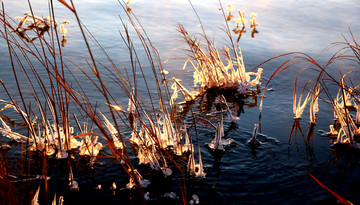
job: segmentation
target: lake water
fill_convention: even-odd
[[[225,122],[226,137],[230,137],[238,142],[238,146],[227,150],[221,157],[212,155],[205,145],[213,139],[214,131],[199,121],[199,139],[206,175],[204,180],[187,180],[188,195],[197,194],[202,204],[336,204],[336,198],[316,183],[307,173],[310,172],[329,188],[355,204],[360,202],[359,152],[340,153],[332,151],[329,137],[321,137],[321,130],[328,132],[328,127],[333,121],[333,111],[326,103],[320,102],[319,120],[316,122],[314,136],[307,147],[299,131],[290,138],[291,129],[293,124],[292,101],[295,77],[302,65],[286,70],[268,84],[274,91],[265,94],[261,125],[260,147],[252,148],[246,143],[251,136],[254,124],[259,122],[259,107],[245,107],[236,125]],[[252,39],[249,24],[239,43],[243,53],[246,69],[250,70],[271,57],[290,52],[303,52],[315,58],[331,43],[344,41],[342,34],[351,40],[349,28],[357,39],[360,33],[360,2],[355,0],[312,1],[308,0],[274,1],[246,0],[222,2],[224,7],[226,3],[230,2],[235,9],[245,10],[246,19],[250,20],[250,13],[257,13],[258,31]],[[191,34],[201,35],[200,24],[189,2],[184,0],[158,0],[154,1],[134,0],[131,8],[138,18],[159,54],[165,70],[169,71],[168,78],[175,77],[181,79],[184,86],[190,89],[193,85],[192,71],[181,69],[190,54],[183,49],[188,49],[175,27],[181,23]],[[49,172],[52,178],[49,182],[50,191],[64,196],[65,204],[113,204],[121,202],[136,203],[129,201],[132,195],[130,191],[118,191],[113,193],[109,188],[114,180],[120,188],[125,186],[128,178],[117,161],[102,159],[91,169],[82,162],[74,172],[74,176],[80,187],[79,192],[69,192],[67,184],[66,171],[61,169],[67,162],[49,161]],[[129,66],[129,54],[119,34],[123,29],[119,16],[131,27],[119,3],[113,0],[103,1],[79,1],[74,2],[80,18],[89,31],[98,41],[119,68]],[[71,12],[58,2],[54,0],[55,12],[58,22],[69,20],[67,37],[68,41],[63,49],[63,55],[81,66],[87,67],[84,58],[88,53],[74,16]],[[208,35],[214,38],[219,48],[225,45],[224,22],[219,2],[215,0],[193,0],[192,2]],[[152,185],[144,191],[150,193],[150,198],[156,199],[165,193],[174,192],[181,197],[180,179],[170,177],[165,179],[149,174],[145,174],[152,179]],[[16,93],[14,81],[11,77],[7,46],[4,40],[0,40],[0,77],[12,92]],[[86,91],[90,99],[99,100],[99,109],[106,110],[105,100],[76,67],[71,67],[72,72]],[[29,12],[27,0],[5,1],[5,11],[9,17],[23,16],[24,12]],[[264,70],[262,85],[288,57],[272,60],[261,66]],[[48,16],[48,8],[47,1],[31,1],[35,16]],[[309,111],[306,109],[300,122],[303,131],[306,135],[309,125]],[[13,146],[7,154],[10,161],[18,159],[21,146]],[[100,62],[107,62],[106,58],[96,46],[91,42],[95,58]],[[335,64],[329,72],[335,76],[347,66],[347,62]],[[319,63],[324,65],[337,49],[332,49],[318,58]],[[300,80],[300,85],[313,78],[313,73],[305,72]],[[178,200],[160,200],[152,203],[182,203]],[[142,47],[133,31],[134,47]],[[152,75],[149,65],[143,63],[147,74]],[[140,61],[146,62],[146,57],[140,49]],[[213,113],[209,115],[216,123],[218,115]],[[35,190],[39,182],[34,181],[30,186]],[[101,191],[94,188],[100,183],[104,187]],[[149,77],[150,89],[153,89],[152,77]],[[146,94],[145,87],[139,87],[140,92]],[[127,98],[118,100],[126,105]],[[195,109],[195,114],[207,116]],[[6,98],[4,93],[0,93],[0,99]],[[111,155],[109,151],[104,151],[104,155]],[[121,97],[121,91],[114,90]],[[0,138],[4,144],[6,139]],[[234,27],[233,21],[229,26]]]

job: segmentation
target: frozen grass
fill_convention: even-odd
[[[356,148],[360,148],[359,143],[359,113],[358,109],[359,99],[359,82],[352,77],[358,72],[360,59],[359,54],[360,49],[356,40],[350,30],[352,42],[348,41],[344,36],[344,42],[339,42],[331,44],[328,49],[338,49],[323,66],[317,59],[303,53],[288,53],[277,56],[262,63],[259,66],[271,60],[290,56],[272,75],[266,83],[260,104],[260,117],[261,115],[262,105],[267,86],[272,79],[283,71],[292,67],[300,68],[297,76],[295,80],[293,99],[293,109],[295,121],[291,131],[291,136],[299,128],[304,138],[299,121],[306,107],[309,106],[310,125],[309,130],[313,130],[318,117],[317,114],[319,110],[318,104],[320,100],[331,106],[334,113],[334,118],[335,122],[330,126],[329,136],[336,136],[335,144],[345,144]],[[304,72],[310,70],[315,75],[315,79],[310,79],[303,85],[301,93],[297,95],[298,82],[299,76]],[[345,74],[341,69],[337,75],[329,72],[335,63],[339,62],[344,63],[349,63],[350,66],[346,67]],[[337,90],[337,96],[329,90]],[[355,111],[355,115],[351,115],[351,111]],[[312,136],[309,132],[307,137]],[[309,139],[305,140],[308,144]]]
[[[47,183],[47,159],[68,159],[67,165],[69,189],[76,192],[79,188],[72,166],[74,155],[88,156],[90,167],[96,168],[96,161],[101,158],[110,157],[117,160],[129,178],[129,183],[123,187],[130,190],[136,187],[143,197],[142,202],[146,203],[148,196],[141,190],[152,182],[140,171],[138,164],[144,164],[154,171],[162,173],[164,177],[170,177],[175,172],[179,175],[177,183],[181,188],[181,197],[183,205],[188,203],[186,179],[194,177],[205,179],[206,175],[202,161],[196,127],[200,120],[212,126],[215,131],[215,138],[207,145],[210,149],[223,152],[226,148],[237,144],[231,139],[224,140],[223,106],[231,122],[239,121],[239,116],[233,114],[227,101],[227,96],[219,95],[227,92],[234,93],[242,99],[257,95],[260,88],[262,69],[246,71],[241,49],[233,39],[228,22],[232,18],[230,5],[226,14],[222,8],[225,24],[224,30],[228,41],[228,46],[218,49],[213,40],[209,39],[204,29],[199,38],[190,35],[182,25],[178,25],[178,30],[183,36],[184,42],[189,46],[190,58],[185,62],[184,69],[189,65],[194,72],[194,91],[190,91],[182,85],[179,79],[173,78],[174,86],[168,87],[164,70],[159,55],[130,6],[131,2],[119,1],[127,20],[120,17],[123,27],[119,35],[128,50],[130,68],[120,69],[82,23],[72,0],[68,3],[58,0],[74,14],[88,51],[90,61],[88,68],[78,68],[99,92],[99,102],[106,104],[108,110],[98,110],[97,102],[92,102],[87,96],[87,92],[67,68],[72,63],[63,58],[62,51],[66,30],[63,24],[59,29],[56,24],[52,1],[49,2],[49,17],[43,18],[36,17],[29,3],[31,13],[21,18],[17,26],[13,25],[13,21],[5,13],[4,5],[2,5],[0,36],[6,41],[17,93],[8,90],[8,85],[1,81],[7,100],[0,100],[4,106],[1,111],[11,108],[22,118],[28,133],[18,133],[11,128],[5,119],[0,118],[1,124],[0,132],[6,137],[27,145],[28,159],[29,167],[23,167],[22,175],[30,177],[30,159],[34,153],[42,159],[41,184],[33,199],[35,204],[38,200],[39,191],[48,194],[49,190]],[[345,144],[359,148],[360,136],[359,130],[360,120],[359,84],[349,77],[352,73],[340,74],[339,81],[327,72],[331,64],[340,60],[349,60],[358,66],[360,59],[360,48],[352,35],[353,42],[337,43],[332,46],[342,46],[325,65],[320,65],[317,60],[305,54],[297,53],[289,53],[277,56],[260,65],[276,58],[295,56],[287,60],[274,72],[265,86],[260,105],[260,117],[266,87],[273,78],[290,67],[306,62],[307,66],[300,70],[295,82],[293,99],[294,103],[293,110],[295,119],[291,135],[299,129],[304,139],[299,120],[309,104],[310,127],[305,141],[308,145],[312,137],[319,107],[318,100],[325,101],[333,108],[336,121],[331,128],[331,134],[336,134],[335,144]],[[186,101],[194,101],[214,92],[221,110],[220,121],[215,123],[193,114],[190,102],[187,109],[190,114],[191,129],[185,125],[189,123],[176,111],[176,99],[179,92],[183,93]],[[13,194],[16,189],[11,182],[9,171],[6,166],[6,159],[2,159],[0,166],[0,185],[5,196],[0,198],[15,204],[20,200]],[[309,68],[318,75],[303,85],[300,96],[297,92],[299,76]],[[96,48],[102,51],[110,66],[105,66],[103,62],[97,62],[88,40],[95,42]],[[127,109],[123,108],[120,97],[111,91],[115,86],[129,99]],[[255,124],[250,144],[259,146],[256,136],[261,129],[261,124]],[[239,10],[239,17],[234,23],[245,25],[244,12]],[[255,34],[257,24],[255,14],[251,16],[250,26]],[[334,85],[340,90],[334,98],[330,91]],[[108,149],[112,156],[102,156],[102,149]],[[130,34],[135,34],[140,46],[136,45]],[[140,54],[145,54],[148,62],[140,61]],[[137,92],[141,86],[146,89],[145,94]],[[36,38],[29,38],[30,31],[36,34]],[[351,108],[356,110],[355,118],[351,114]],[[124,135],[124,130],[130,131],[129,136]],[[155,85],[156,91],[150,90],[151,85]],[[145,64],[150,66],[150,70],[145,70]],[[145,75],[152,73],[151,80]],[[118,189],[114,182],[113,189]],[[191,200],[198,199],[196,195]],[[174,91],[171,96],[170,89]],[[192,139],[193,134],[197,139]],[[75,116],[81,116],[80,120]]]

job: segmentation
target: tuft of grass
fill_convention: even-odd
[[[270,81],[282,72],[290,68],[301,66],[295,81],[293,100],[293,111],[296,119],[291,131],[290,140],[294,129],[296,134],[296,129],[300,127],[298,121],[309,103],[309,107],[310,125],[306,142],[308,144],[310,136],[312,135],[315,124],[318,117],[317,114],[319,110],[318,101],[320,100],[331,107],[334,113],[335,123],[330,126],[330,135],[336,134],[336,139],[335,144],[346,144],[354,147],[359,148],[359,124],[355,123],[360,121],[358,119],[359,89],[360,85],[358,81],[352,77],[358,72],[360,62],[359,53],[359,46],[350,30],[350,32],[353,42],[351,43],[344,37],[345,41],[331,44],[327,49],[340,47],[330,58],[324,65],[320,64],[317,59],[303,53],[292,52],[276,56],[258,65],[258,67],[271,60],[286,57],[291,57],[282,64],[275,71],[266,83],[260,103],[260,115],[259,120],[261,120],[262,103],[266,89]],[[298,79],[300,74],[306,70],[314,72],[315,78],[309,80],[303,85],[301,93],[298,100],[296,92],[298,87]],[[352,66],[352,70],[348,71],[344,74],[340,69],[339,75],[329,74],[333,64],[338,63],[350,62]],[[336,96],[329,90],[339,90]],[[356,110],[355,118],[350,114],[352,110]],[[305,100],[301,101],[303,95],[306,95]],[[308,86],[309,82],[313,85],[309,88]]]

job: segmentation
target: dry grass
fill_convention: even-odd
[[[178,92],[182,92],[187,101],[194,101],[211,92],[218,94],[225,90],[229,90],[242,98],[257,96],[261,83],[262,69],[246,71],[240,47],[233,40],[227,21],[231,13],[223,14],[225,21],[224,31],[228,38],[229,46],[218,49],[213,40],[209,39],[204,29],[200,40],[189,34],[183,26],[179,25],[178,30],[189,47],[190,57],[185,63],[184,68],[189,64],[194,73],[194,91],[190,91],[183,86],[178,79],[173,78],[174,83],[171,88],[162,82],[167,81],[159,55],[136,16],[131,10],[129,2],[119,1],[126,15],[130,28],[124,19],[120,17],[123,27],[119,35],[128,50],[130,68],[119,68],[82,23],[72,0],[69,5],[66,1],[58,0],[75,16],[89,55],[89,68],[78,68],[98,91],[99,101],[107,105],[107,110],[98,110],[98,105],[89,99],[86,90],[67,67],[73,64],[62,56],[62,45],[65,33],[64,27],[57,28],[52,0],[49,4],[49,14],[50,24],[44,24],[46,29],[38,27],[34,24],[30,31],[38,34],[38,38],[29,40],[25,32],[20,32],[22,25],[14,26],[2,7],[0,36],[6,41],[17,93],[13,93],[3,81],[1,82],[7,101],[1,100],[5,107],[0,111],[11,108],[20,116],[27,129],[27,133],[19,133],[11,128],[2,118],[0,131],[5,136],[28,145],[28,149],[22,151],[41,156],[41,176],[48,176],[48,158],[68,159],[66,167],[70,189],[76,190],[77,181],[72,171],[73,157],[78,154],[89,157],[89,165],[94,168],[96,160],[107,157],[115,159],[129,178],[128,189],[137,188],[143,197],[142,201],[146,203],[143,188],[149,185],[149,181],[140,170],[138,164],[143,164],[167,177],[171,176],[175,170],[180,175],[178,183],[181,188],[182,202],[187,205],[187,193],[186,180],[188,176],[202,178],[206,176],[202,162],[200,146],[197,139],[197,151],[190,133],[194,133],[198,140],[195,118],[212,125],[216,133],[215,139],[209,144],[210,148],[223,151],[228,141],[224,140],[223,111],[221,107],[221,121],[215,125],[208,120],[195,116],[190,105],[187,109],[191,113],[192,129],[186,126],[186,120],[177,113],[175,102]],[[333,108],[337,126],[332,126],[337,133],[336,143],[347,144],[358,148],[360,120],[359,84],[348,77],[351,73],[341,74],[340,81],[327,72],[331,64],[340,60],[349,60],[358,65],[360,61],[360,48],[353,37],[353,42],[338,43],[333,45],[343,45],[323,67],[315,59],[303,53],[287,53],[268,60],[258,66],[276,58],[295,56],[288,59],[275,71],[266,83],[260,104],[260,117],[266,87],[278,74],[295,65],[306,62],[308,66],[299,71],[299,75],[309,68],[318,75],[303,86],[300,96],[297,95],[298,77],[296,78],[293,99],[295,120],[289,141],[294,132],[296,139],[298,128],[307,145],[313,136],[317,116],[319,100],[326,102]],[[20,200],[16,195],[16,188],[9,178],[9,172],[6,165],[6,159],[2,159],[0,166],[1,199],[17,205]],[[306,139],[300,125],[299,119],[309,103],[310,125]],[[105,62],[98,62],[93,54],[93,49],[88,40],[94,41],[98,49],[102,51],[110,66],[105,66]],[[231,122],[240,119],[233,115],[225,97],[221,95],[219,99],[221,106],[225,106]],[[47,177],[43,177],[40,191],[49,196]],[[30,172],[30,159],[33,154],[28,154],[29,167],[23,167],[23,176]],[[337,97],[331,96],[331,86],[337,86],[339,90]],[[121,104],[124,95],[129,100],[127,110]],[[239,23],[245,24],[244,14],[239,11]],[[102,149],[109,149],[111,156],[101,156]],[[258,25],[253,16],[251,22],[254,31]],[[113,92],[114,87],[121,91],[123,96],[119,96]],[[135,34],[140,46],[136,46],[131,34]],[[148,61],[142,62],[139,56],[144,53]],[[255,125],[253,141],[255,140],[259,126]],[[31,14],[26,18],[36,18],[30,4]],[[351,114],[351,108],[356,109],[355,119]],[[145,92],[139,94],[139,88],[145,88]],[[150,65],[150,70],[145,70],[145,65]],[[124,130],[131,132],[128,137]],[[155,93],[150,87],[156,87]],[[195,155],[199,156],[196,164]],[[175,94],[169,93],[172,88]],[[150,81],[148,73],[152,74]]]

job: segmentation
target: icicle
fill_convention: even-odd
[[[214,140],[213,140],[208,144],[209,148],[213,149],[214,150],[218,150],[223,151],[225,150],[221,142],[222,142],[222,138],[221,127],[220,128],[221,124],[220,122],[219,122],[217,127]]]
[[[187,167],[187,170],[191,176],[192,175],[195,174],[195,163],[193,151],[189,156]]]
[[[38,201],[39,194],[40,188],[40,184],[31,202],[31,205],[40,205]]]
[[[201,155],[200,149],[199,151],[199,164],[196,164],[195,162],[194,155],[193,151],[189,156],[189,158],[187,166],[187,171],[188,171],[190,175],[195,175],[195,177],[200,178],[205,178],[206,173],[204,172],[202,160]]]
[[[310,98],[310,93],[308,93],[305,99],[301,105],[302,94],[301,96],[300,94],[299,100],[297,105],[296,102],[296,92],[294,95],[293,112],[295,116],[295,119],[297,119],[301,118],[301,116],[307,104],[310,99],[309,96]]]
[[[16,141],[19,141],[21,139],[26,139],[28,138],[20,134],[13,132],[10,127],[6,124],[2,118],[0,116],[0,121],[1,121],[4,128],[0,128],[0,132],[5,136]]]
[[[232,111],[231,111],[229,106],[227,102],[225,97],[222,95],[219,97],[221,98],[220,101],[225,104],[228,114],[228,117],[230,121],[235,122],[239,120],[240,120],[240,118],[236,116],[233,115]]]
[[[360,126],[360,102],[358,105],[357,103],[356,109],[356,113],[355,122],[357,126]]]
[[[117,133],[118,133],[116,129],[105,116],[106,115],[104,115],[100,112],[99,112],[103,118],[105,122],[105,125],[110,132],[110,134],[112,137],[113,142],[116,148],[119,149],[123,149],[123,145],[117,137]]]
[[[129,99],[127,111],[129,111],[131,113],[135,114],[137,109],[136,104],[135,90],[133,87],[129,98]]]
[[[56,158],[59,159],[63,159],[68,157],[68,153],[67,150],[62,149],[58,149],[56,154]]]
[[[316,91],[311,95],[310,108],[310,122],[314,124],[315,124],[316,120],[316,115],[319,110],[318,103],[318,96],[320,92],[320,88],[319,85],[316,89]]]
[[[199,164],[196,164],[195,167],[195,177],[198,178],[205,178],[206,174],[204,171],[202,160],[201,155],[200,148],[199,150]]]
[[[169,198],[173,200],[176,200],[177,198],[177,197],[176,193],[172,192],[168,193],[166,193],[162,196],[165,198]]]
[[[189,202],[190,205],[199,204],[199,197],[198,196],[194,194],[193,196],[192,194],[192,198]]]
[[[115,182],[113,182],[111,188],[109,189],[116,190],[117,186]]]
[[[179,145],[180,149],[181,147],[181,151],[182,153],[180,155],[184,152],[188,152],[194,149],[193,146],[193,144],[191,144],[189,138],[188,134],[186,130],[186,126],[184,124],[185,130],[185,144],[183,145]]]
[[[260,79],[261,81],[261,75],[263,71],[263,69],[262,68],[258,68],[258,69],[257,73],[251,72],[247,72],[246,75],[246,79],[248,83],[247,84],[252,87],[256,86],[261,84]],[[250,76],[252,75],[256,76],[254,77],[256,78],[250,81]]]
[[[64,197],[62,196],[59,197],[59,201],[58,205],[63,205],[64,201]]]
[[[166,178],[167,177],[172,175],[172,170],[170,168],[166,167],[160,169],[162,170],[162,171]]]
[[[262,143],[260,141],[256,139],[256,137],[258,134],[258,124],[255,124],[254,127],[253,134],[252,132],[252,137],[248,142],[249,144],[254,146],[258,146]]]
[[[137,179],[141,187],[144,188],[148,186],[150,184],[150,180],[144,179],[143,178],[139,172],[135,169],[134,172],[135,176]],[[131,189],[135,187],[135,184],[131,177],[129,181],[129,182],[126,186],[127,189]]]
[[[178,91],[176,82],[174,82],[171,87],[171,88],[173,91],[173,93],[170,100],[170,105],[172,105],[176,102],[175,101],[178,97]]]
[[[125,112],[120,105],[106,104],[108,105],[114,109],[115,110],[121,112]]]
[[[90,136],[85,136],[82,141],[82,144],[79,150],[80,151],[79,155],[85,155],[93,157],[96,157],[99,153],[102,148],[102,143],[98,142],[98,136],[94,136],[92,140],[91,141]]]
[[[195,92],[189,92],[185,87],[180,84],[179,80],[173,77],[172,79],[177,85],[183,93],[186,96],[187,100],[195,100],[196,96],[199,93]]]
[[[79,187],[77,182],[75,181],[73,176],[72,167],[70,167],[69,180],[70,191],[79,191]]]
[[[28,116],[28,115],[18,107],[14,105],[13,104],[1,99],[0,98],[0,102],[7,104],[0,110],[1,111],[2,111],[8,108],[12,108],[17,112],[22,115],[25,119],[27,122]]]
[[[329,125],[330,132],[326,134],[329,134],[327,135],[337,136],[338,135],[338,131],[336,129],[335,130],[333,125]]]
[[[52,205],[56,205],[56,193],[55,191],[53,202],[52,200]]]
[[[145,202],[146,201],[152,200],[150,198],[150,196],[149,191],[148,193],[147,191],[144,195]]]

